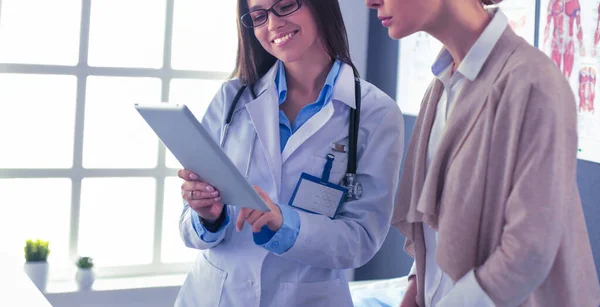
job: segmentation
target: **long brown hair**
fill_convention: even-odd
[[[265,50],[255,36],[253,29],[244,27],[241,22],[241,16],[245,14],[249,11],[247,0],[238,0],[237,17],[238,41],[238,49],[237,53],[236,66],[230,77],[231,78],[238,78],[242,84],[247,85],[256,83],[260,78],[264,76],[275,63],[277,59]],[[352,62],[350,55],[347,34],[338,0],[301,0],[305,6],[307,5],[314,17],[320,37],[329,56],[334,59],[338,59],[352,67],[358,77],[358,72]]]

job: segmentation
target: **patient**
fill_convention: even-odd
[[[577,118],[574,95],[567,81],[553,62],[540,51],[515,34],[508,24],[508,17],[499,9],[484,7],[499,0],[368,0],[367,4],[374,9],[392,38],[400,39],[419,31],[425,31],[443,43],[444,47],[432,67],[435,77],[424,97],[407,153],[392,223],[407,237],[405,249],[415,260],[403,306],[518,306],[547,307],[557,306],[599,307],[600,291],[576,180],[577,150]]]

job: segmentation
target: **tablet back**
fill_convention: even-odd
[[[264,211],[269,211],[268,207],[220,147],[188,108],[183,104],[175,104],[162,103],[158,104],[136,104],[135,108],[158,136],[161,141],[171,152],[184,168],[197,174],[202,179],[214,187],[219,191],[222,198],[221,202],[225,204],[256,209]]]

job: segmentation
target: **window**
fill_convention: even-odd
[[[38,238],[50,241],[50,278],[55,279],[71,279],[77,255],[94,257],[98,275],[107,277],[186,272],[198,251],[186,248],[179,237],[178,224],[182,204],[176,172],[180,165],[158,140],[133,107],[134,102],[178,102],[187,104],[198,118],[203,115],[210,101],[233,68],[237,45],[235,1],[157,0],[1,0],[0,5],[0,141],[0,202],[3,212],[0,216],[0,231],[7,239],[2,248],[18,261],[23,261],[24,240]]]

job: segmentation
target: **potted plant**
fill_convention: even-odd
[[[92,269],[94,265],[92,257],[79,257],[76,263],[77,268],[78,267],[76,275],[76,280],[78,284],[80,290],[86,290],[90,289],[95,280],[95,275]]]
[[[25,272],[40,291],[45,292],[48,278],[48,265],[47,258],[50,253],[49,242],[38,239],[36,240],[26,240],[26,244],[24,248],[24,254],[26,261],[24,268]]]

